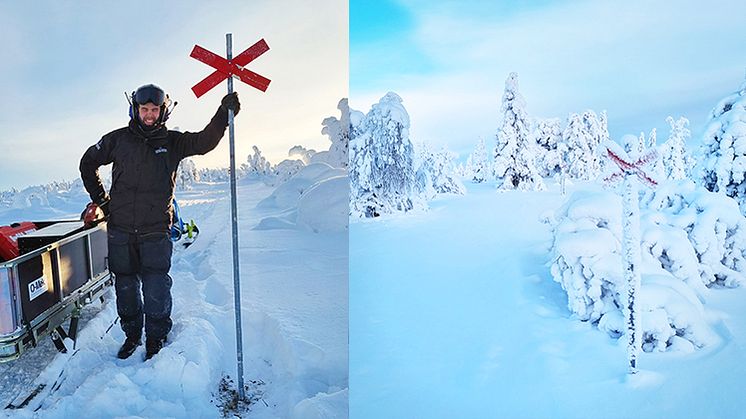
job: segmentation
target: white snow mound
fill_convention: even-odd
[[[317,183],[307,190],[301,197],[298,204],[297,224],[315,232],[326,231],[347,231],[349,219],[349,176],[337,176]]]
[[[278,186],[276,190],[268,197],[258,203],[256,208],[269,208],[288,209],[296,206],[301,195],[312,186],[318,182],[336,176],[342,176],[346,174],[345,169],[337,169],[325,163],[315,163],[304,167],[286,182]]]

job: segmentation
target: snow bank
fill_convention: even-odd
[[[291,419],[344,419],[348,416],[344,414],[347,410],[348,390],[347,389],[330,394],[324,393],[318,393],[315,397],[308,399],[302,401],[296,405],[292,413]]]
[[[640,293],[644,351],[686,350],[689,346],[702,347],[715,341],[715,336],[706,322],[702,300],[712,286],[735,287],[744,282],[744,249],[746,245],[746,221],[741,217],[738,206],[732,199],[698,188],[690,181],[668,182],[655,191],[643,193],[640,201],[641,215],[642,286]],[[624,334],[624,320],[621,314],[626,291],[622,271],[622,257],[621,198],[614,193],[596,187],[575,192],[557,212],[552,222],[553,238],[551,270],[554,280],[560,283],[568,295],[568,307],[580,320],[592,322],[615,338]]]
[[[338,176],[315,183],[298,201],[298,225],[306,227],[315,232],[324,231],[344,231],[348,229],[349,215],[349,178],[345,176]]]
[[[258,203],[257,208],[267,208],[286,209],[297,206],[298,201],[303,193],[317,183],[335,176],[345,175],[344,169],[336,169],[325,163],[314,163],[301,169],[284,183],[278,186],[272,194]]]
[[[349,179],[344,169],[334,168],[325,163],[314,163],[304,167],[286,182],[277,187],[272,194],[257,204],[257,209],[277,209],[285,211],[284,215],[268,217],[261,220],[254,229],[260,230],[295,228],[309,229],[315,232],[326,231],[345,231],[347,227],[349,211]]]

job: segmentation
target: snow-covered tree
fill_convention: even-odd
[[[10,188],[12,189],[0,192],[0,206],[5,207],[11,207],[15,196],[18,192],[19,191],[15,188]]]
[[[302,161],[304,165],[309,165],[314,155],[318,154],[315,150],[311,149],[307,149],[300,145],[296,145],[289,149],[288,153],[288,157],[292,160],[298,160]]]
[[[497,145],[495,151],[495,175],[498,180],[500,189],[507,190],[541,190],[546,189],[535,165],[534,158],[535,154],[534,145],[531,140],[529,120],[525,108],[525,102],[518,89],[518,73],[512,72],[506,80],[502,103],[502,124],[498,131],[496,138]]]
[[[663,173],[666,179],[679,180],[688,178],[694,163],[693,159],[687,151],[685,145],[691,134],[687,127],[689,123],[687,118],[681,117],[677,120],[670,116],[666,120],[672,128],[669,137],[666,142],[661,145],[660,150],[660,160],[663,166]]]
[[[428,201],[434,199],[438,192],[434,186],[433,171],[433,165],[432,152],[426,142],[425,143],[413,144],[414,150],[414,160],[413,165],[415,168],[415,177],[414,192]]]
[[[467,159],[466,176],[467,177],[471,178],[472,182],[479,183],[486,181],[489,175],[490,167],[488,160],[488,154],[485,145],[484,139],[480,138],[474,150]]]
[[[566,154],[564,160],[567,165],[567,172],[570,177],[574,179],[578,179],[587,180],[593,177],[589,167],[593,158],[593,151],[591,148],[591,141],[579,114],[573,113],[568,118],[568,122],[562,134],[563,141],[567,146]]]
[[[293,159],[285,159],[279,163],[272,169],[272,173],[273,177],[269,183],[274,186],[278,185],[285,182],[301,170],[305,165],[301,160]]]
[[[707,191],[688,180],[662,183],[656,190],[642,192],[640,202],[640,240],[642,285],[639,292],[643,350],[647,352],[703,347],[718,341],[708,322],[699,296],[707,294],[707,288],[739,287],[746,283],[746,221],[733,200]],[[552,248],[552,276],[567,293],[569,309],[581,320],[588,321],[617,339],[625,333],[623,310],[627,299],[622,260],[623,252],[622,200],[616,193],[593,186],[584,190],[577,190],[551,218],[554,240]]]
[[[349,163],[349,143],[351,127],[350,110],[347,98],[343,98],[338,104],[337,108],[341,111],[341,118],[331,117],[324,119],[322,123],[323,127],[321,132],[329,137],[331,144],[329,151],[330,156],[327,162],[334,167],[347,168]]]
[[[640,140],[639,137],[631,134],[626,134],[620,139],[620,144],[626,154],[637,156],[639,153]]]
[[[252,145],[253,153],[247,156],[247,162],[242,167],[245,175],[251,178],[261,179],[271,174],[271,165],[262,154],[258,147],[255,144],[253,147]]]
[[[201,182],[212,183],[223,183],[229,180],[229,168],[203,168],[198,170],[199,177]]]
[[[432,187],[435,193],[465,194],[466,190],[462,183],[458,180],[454,173],[453,160],[458,156],[444,148],[433,153],[427,146],[423,146],[421,158],[423,162],[421,167],[428,172]]]
[[[599,117],[593,110],[587,110],[583,113],[582,118],[588,134],[591,157],[588,168],[592,178],[596,178],[600,174],[602,165],[601,145],[608,141],[609,136],[606,119],[606,113],[604,110]]]
[[[701,153],[703,157],[702,166],[699,171],[699,177],[704,187],[711,191],[722,193],[735,199],[739,204],[742,213],[746,214],[746,81],[739,90],[720,101],[711,112],[709,122],[705,130]]]
[[[458,176],[462,178],[464,178],[469,177],[470,171],[467,166],[470,166],[471,156],[468,156],[466,164],[462,163],[455,164],[454,167],[454,173]]]
[[[638,143],[636,148],[636,152],[631,154],[638,156],[641,156],[644,152],[646,148],[646,138],[644,132],[641,131],[639,136],[638,139]]]
[[[653,148],[657,146],[657,132],[656,128],[652,128],[648,136],[648,139],[647,148]]]
[[[601,144],[605,143],[609,138],[606,115],[605,111],[598,116],[592,110],[588,110],[579,115],[574,113],[569,116],[567,125],[562,135],[563,141],[566,145],[567,152],[564,160],[568,167],[568,173],[571,178],[585,180],[596,179],[602,171]]]
[[[553,176],[562,172],[563,162],[563,158],[566,153],[566,146],[562,141],[562,132],[560,120],[556,118],[542,119],[537,122],[534,134],[535,143],[539,146],[536,161],[536,166],[541,176],[546,177]]]
[[[188,190],[192,188],[194,184],[199,181],[199,174],[195,164],[191,159],[187,158],[182,160],[179,164],[177,171],[176,182],[176,188],[180,190]]]
[[[395,93],[389,92],[357,123],[353,123],[350,140],[350,146],[352,153],[349,171],[351,180],[351,213],[357,216],[372,217],[396,211],[406,212],[418,207],[424,207],[426,201],[417,186],[414,149],[409,137],[409,116],[402,103],[402,99]]]

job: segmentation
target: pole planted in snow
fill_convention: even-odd
[[[638,372],[637,359],[641,351],[642,329],[640,321],[639,303],[636,295],[641,287],[641,274],[640,270],[641,260],[640,237],[640,215],[637,178],[652,188],[656,186],[657,182],[643,171],[643,167],[657,159],[657,151],[653,148],[634,162],[619,156],[624,155],[623,151],[614,152],[609,144],[607,148],[607,155],[612,161],[619,166],[620,170],[606,178],[606,182],[614,181],[620,177],[624,179],[623,206],[623,215],[622,219],[623,229],[622,250],[623,274],[626,286],[626,298],[623,302],[628,342],[627,348],[629,373],[634,375]]]
[[[230,162],[230,180],[231,202],[232,234],[232,245],[234,276],[234,301],[236,333],[237,363],[237,382],[239,398],[244,399],[243,355],[242,344],[241,294],[240,289],[239,249],[238,242],[238,223],[237,204],[236,181],[235,149],[234,130],[234,111],[230,108],[228,111]],[[232,60],[232,34],[228,33],[226,36],[227,53],[226,58]],[[227,82],[228,94],[233,93],[233,77],[228,77]]]
[[[628,343],[627,348],[630,374],[637,374],[637,361],[641,348],[641,334],[639,306],[637,295],[641,285],[641,276],[639,268],[641,262],[640,237],[640,224],[639,203],[637,181],[627,172],[624,181],[623,212],[623,259],[624,275],[626,286],[625,316],[627,329]]]
[[[246,65],[270,49],[263,38],[236,56],[234,62],[232,54],[232,34],[228,33],[226,39],[227,58],[225,59],[197,45],[193,49],[190,56],[214,68],[214,72],[192,87],[192,91],[198,98],[226,79],[227,81],[228,94],[233,93],[233,76],[240,80],[261,91],[266,91],[271,81],[265,77],[246,69]],[[238,224],[236,182],[235,147],[234,130],[234,110],[228,109],[228,116],[230,157],[230,178],[233,257],[234,277],[234,297],[236,329],[238,392],[240,398],[244,399],[243,363],[241,309],[238,233]]]

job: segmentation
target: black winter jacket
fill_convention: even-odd
[[[98,173],[98,167],[113,163],[108,222],[109,226],[124,231],[138,234],[169,231],[172,217],[172,202],[178,165],[183,158],[198,154],[204,154],[214,149],[224,134],[228,121],[227,111],[220,107],[209,123],[202,131],[197,133],[170,131],[163,127],[151,133],[144,132],[132,119],[129,126],[110,132],[84,153],[79,166],[82,180],[93,202],[102,205],[108,198]]]

